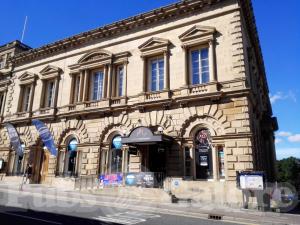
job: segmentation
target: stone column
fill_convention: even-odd
[[[81,72],[80,70],[80,79],[79,94],[78,92],[79,96],[79,101],[82,102],[83,100],[84,90],[83,92],[84,88],[85,72],[83,69]]]
[[[89,97],[88,93],[89,95],[88,91],[89,87],[88,89],[89,85],[89,75],[90,77],[89,72],[88,70],[85,70],[84,83],[83,92],[83,96],[82,101],[84,102],[88,100],[88,95]]]
[[[123,66],[123,96],[127,96],[127,66],[128,62],[125,62]]]
[[[106,64],[104,67],[104,75],[103,86],[103,90],[102,97],[105,98],[107,97],[107,85],[108,87],[107,83],[108,75],[108,69]]]
[[[216,81],[215,68],[215,62],[214,55],[215,47],[214,40],[210,40],[209,43],[209,70],[210,82],[212,82]]]
[[[166,51],[164,53],[164,88],[165,90],[169,90],[170,88],[169,70],[169,53],[170,52]]]
[[[129,147],[127,145],[123,145],[122,148],[122,171],[123,173],[127,173],[128,172],[127,167],[128,169],[128,157]]]
[[[74,94],[75,80],[75,75],[72,74],[71,77],[72,75],[71,80],[71,88],[70,95],[69,104],[73,104],[74,102]]]
[[[55,90],[53,102],[53,107],[57,107],[57,103],[59,88],[60,74],[57,75],[59,76],[55,79],[54,88],[55,86]]]
[[[45,106],[45,102],[46,104],[45,99],[45,94],[46,90],[44,89],[48,88],[46,86],[46,81],[45,80],[41,80],[42,84],[42,89],[40,103],[40,108],[44,108]]]
[[[218,180],[218,153],[217,155],[218,148],[217,150],[218,146],[214,145],[212,145],[212,150],[211,148],[212,153],[212,157],[213,171],[213,178],[215,181]]]
[[[33,102],[34,96],[35,86],[35,82],[37,81],[34,81],[31,85],[30,95],[29,110],[27,111],[32,112]]]
[[[108,82],[107,93],[106,97],[107,95],[107,98],[111,98],[112,96],[113,91],[112,82],[113,71],[112,64],[109,64],[108,67],[107,75],[108,77]]]
[[[142,56],[143,66],[142,83],[142,93],[148,92],[147,91],[147,58],[143,57]]]
[[[189,83],[189,77],[188,68],[189,64],[188,59],[188,47],[184,45],[182,46],[184,54],[183,66],[184,72],[183,70],[184,74],[184,87],[188,87]]]

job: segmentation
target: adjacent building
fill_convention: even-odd
[[[26,152],[22,158],[17,157],[11,148],[5,127],[1,127],[0,155],[5,161],[5,179],[10,179],[9,175],[22,174],[27,163],[33,164],[34,174],[32,182],[56,185],[73,182],[76,177],[93,175],[127,173],[154,172],[156,178],[166,182],[174,178],[182,180],[178,192],[199,187],[206,191],[215,186],[221,186],[228,190],[236,190],[236,171],[265,171],[268,181],[275,180],[275,165],[274,132],[277,128],[276,118],[272,117],[272,111],[268,95],[268,88],[262,55],[250,0],[186,0],[141,14],[34,49],[17,42],[24,52],[12,56],[10,62],[13,68],[4,92],[2,123],[7,121],[16,127]],[[50,130],[57,146],[59,152],[57,157],[51,156],[45,149],[36,130],[31,123],[32,118],[44,121]]]

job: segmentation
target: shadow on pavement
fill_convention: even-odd
[[[20,208],[0,206],[0,224],[3,225],[83,225],[122,225],[118,223],[106,222],[86,218],[82,218],[74,216],[58,214],[54,213],[46,212],[41,212],[32,210],[28,210]]]

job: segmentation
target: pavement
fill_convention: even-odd
[[[23,189],[21,192],[17,184],[0,184],[0,224],[61,224],[136,224],[147,225],[154,224],[171,225],[222,224],[276,224],[280,225],[287,224],[300,224],[300,215],[294,214],[294,215],[283,213],[262,212],[251,210],[235,209],[212,205],[207,204],[183,202],[177,204],[173,204],[169,202],[157,202],[155,200],[124,196],[112,196],[74,191],[64,191],[42,185],[24,185]]]

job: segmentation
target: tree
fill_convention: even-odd
[[[294,158],[295,157],[291,157],[277,161],[278,173],[278,182],[287,182],[291,184],[299,191],[300,187],[300,159]]]

